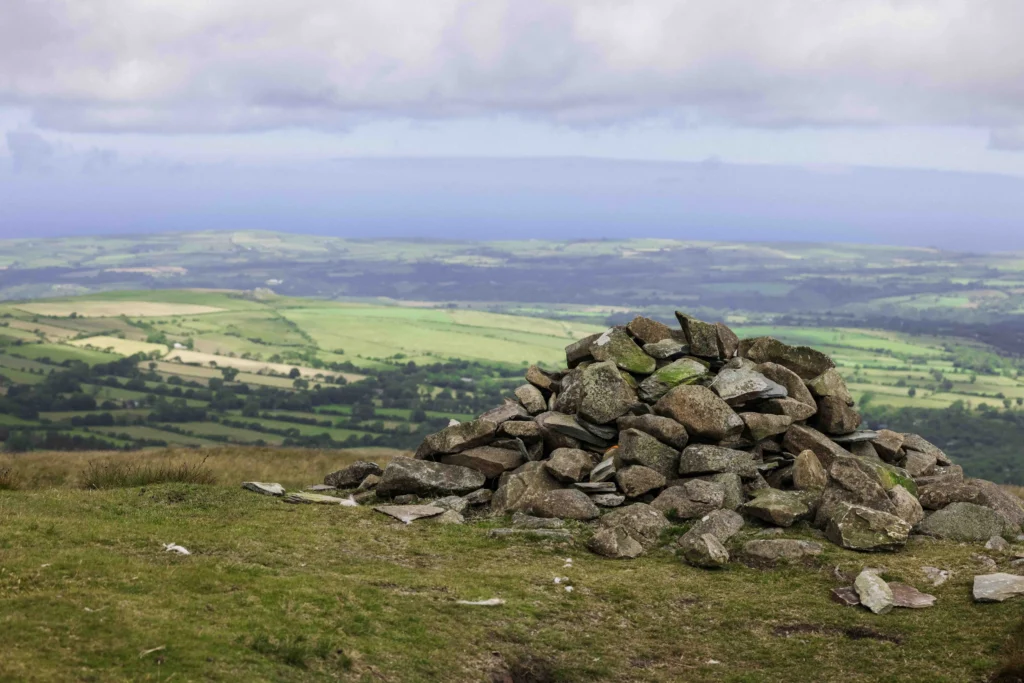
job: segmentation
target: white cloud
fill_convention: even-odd
[[[684,125],[722,124],[769,128],[799,125],[949,125],[1011,130],[1024,124],[1024,42],[1018,37],[1024,22],[1024,1],[1004,0],[412,0],[4,0],[0,23],[0,105],[30,107],[36,126],[81,131],[211,132],[299,127],[343,128],[371,119],[517,115],[584,126],[663,116]]]

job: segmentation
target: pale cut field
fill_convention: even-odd
[[[147,354],[158,352],[162,354],[167,351],[167,346],[160,344],[121,339],[117,337],[103,336],[98,336],[67,342],[71,345],[81,348],[91,348],[99,350],[110,350],[125,357],[140,353]]]
[[[175,315],[193,315],[222,312],[227,309],[195,304],[125,300],[121,301],[77,301],[34,303],[18,304],[15,308],[32,314],[56,317],[68,317],[72,313],[86,317],[117,317],[121,316],[144,317],[163,317]]]
[[[287,375],[294,368],[298,368],[303,378],[312,379],[318,374],[323,375],[332,375],[345,377],[346,381],[353,382],[365,379],[365,375],[346,373],[335,373],[329,370],[312,368],[281,363],[272,363],[247,359],[229,357],[186,350],[172,350],[163,358],[168,361],[178,360],[182,363],[199,363],[207,366],[211,362],[215,362],[218,367],[228,367],[237,369],[244,372],[257,373],[261,371],[267,372],[272,371]]]

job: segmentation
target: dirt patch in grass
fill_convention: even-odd
[[[841,635],[852,640],[863,640],[867,639],[901,645],[903,641],[902,637],[881,632],[869,627],[860,626],[850,627],[844,627],[830,626],[822,624],[798,623],[778,626],[773,629],[772,634],[779,637],[790,637],[796,635]]]

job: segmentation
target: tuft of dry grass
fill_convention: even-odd
[[[199,462],[182,461],[175,463],[126,462],[124,461],[90,462],[82,473],[80,487],[88,489],[124,488],[172,483],[180,483],[210,485],[217,483],[217,478],[211,469],[206,466],[206,458]]]
[[[153,469],[171,469],[197,460],[201,453],[205,466],[219,482],[233,485],[247,480],[274,481],[293,488],[321,482],[325,475],[359,460],[368,460],[383,465],[393,457],[407,452],[384,448],[364,448],[333,450],[239,446],[229,446],[197,450],[181,448],[153,449],[130,452],[33,452],[22,454],[0,454],[0,471],[9,470],[14,481],[23,489],[42,489],[58,487],[79,487],[88,468],[111,465],[127,468],[144,466]]]
[[[1010,492],[1010,493],[1015,495],[1024,500],[1024,487],[1020,486],[1005,486],[1004,488]]]
[[[9,468],[0,468],[0,490],[5,490],[10,491],[20,489],[20,481],[18,476],[13,469],[8,467]]]

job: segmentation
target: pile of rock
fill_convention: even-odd
[[[643,316],[566,347],[567,370],[553,372],[530,366],[514,397],[470,422],[456,423],[424,439],[414,458],[396,458],[381,472],[340,472],[346,486],[374,487],[377,498],[468,496],[467,505],[489,505],[495,514],[524,513],[535,517],[595,521],[597,529],[588,547],[608,557],[633,558],[655,545],[671,520],[698,520],[678,542],[681,554],[692,564],[714,568],[730,560],[726,544],[748,519],[784,528],[805,519],[838,546],[863,551],[896,550],[905,544],[911,532],[968,542],[1020,533],[1024,512],[1019,501],[993,483],[969,478],[941,450],[918,435],[864,430],[847,386],[829,357],[811,348],[790,346],[770,337],[740,340],[724,323],[707,323],[677,312],[679,330]],[[761,543],[755,553],[803,553],[807,548],[774,549]]]

